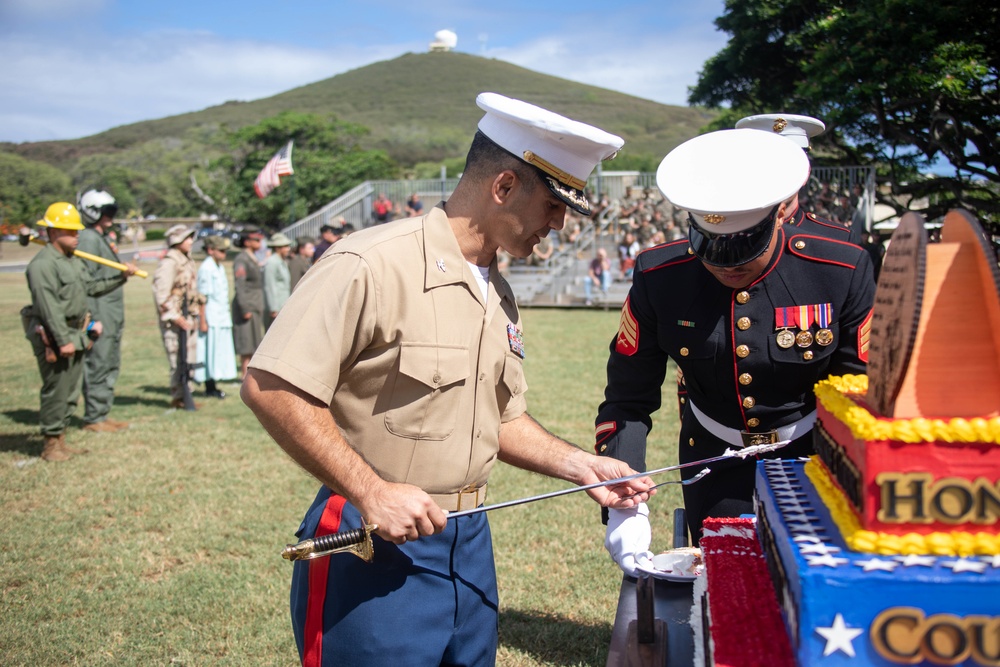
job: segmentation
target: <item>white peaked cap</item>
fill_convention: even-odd
[[[821,120],[808,116],[792,114],[777,113],[755,115],[742,118],[735,125],[735,129],[754,129],[776,133],[791,140],[801,148],[806,149],[810,147],[810,138],[821,134],[826,130],[825,125]]]
[[[515,156],[543,171],[550,188],[556,196],[584,215],[590,215],[589,201],[582,193],[590,176],[600,161],[614,157],[624,144],[623,139],[593,126],[573,120],[534,105],[491,92],[479,94],[475,103],[486,112],[477,128],[494,142]]]
[[[687,210],[700,228],[712,234],[732,234],[750,229],[765,220],[773,207],[786,200],[799,190],[808,177],[809,163],[805,152],[779,135],[748,129],[716,131],[691,139],[672,150],[662,161],[656,173],[657,185],[673,206]]]

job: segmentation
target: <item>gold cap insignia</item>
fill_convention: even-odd
[[[787,126],[787,121],[781,118],[777,118],[773,124],[772,128],[774,132],[779,133],[783,131]]]
[[[719,214],[707,214],[702,217],[705,223],[714,225],[716,224],[720,224],[726,220],[726,216]]]

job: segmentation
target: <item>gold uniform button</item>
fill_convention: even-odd
[[[682,397],[679,400],[680,404],[682,405],[686,404],[686,398]]]
[[[694,446],[695,443],[694,438],[690,438],[689,441],[689,446]]]
[[[689,349],[685,347],[681,347],[683,348],[680,348],[679,352],[682,357],[687,357],[689,354]]]
[[[745,386],[751,384],[752,380],[751,374],[747,373],[742,373],[738,379],[740,384]]]
[[[814,357],[814,353],[811,351],[805,351],[803,354],[803,359],[807,361],[812,360]]]
[[[746,304],[750,299],[750,294],[746,291],[741,291],[736,295],[736,299],[739,304]]]
[[[605,444],[600,446],[600,451],[603,452],[607,450],[607,445]]]
[[[738,357],[742,358],[746,358],[750,353],[750,348],[746,345],[739,345],[736,349],[736,353]]]
[[[741,317],[737,322],[737,326],[740,330],[745,331],[751,327],[751,322],[750,318],[746,317]]]
[[[693,250],[690,246],[687,250],[687,254],[691,255],[695,254],[693,252]]]
[[[752,396],[748,396],[743,399],[742,404],[744,408],[749,409],[753,408],[756,404],[755,400]]]
[[[804,241],[800,240],[794,244],[795,248],[801,250],[805,248],[806,247],[806,243]]]
[[[747,426],[751,428],[755,428],[760,425],[760,420],[756,418],[750,418],[747,422]]]

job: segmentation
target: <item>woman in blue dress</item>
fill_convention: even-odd
[[[232,321],[229,303],[229,282],[222,264],[226,256],[229,243],[227,238],[209,235],[205,240],[205,250],[208,255],[199,268],[197,276],[197,291],[206,298],[200,320],[197,344],[197,365],[194,372],[194,381],[205,383],[206,396],[222,399],[227,395],[216,386],[216,381],[236,379],[235,350],[233,340]]]

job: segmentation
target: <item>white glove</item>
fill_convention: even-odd
[[[635,507],[628,509],[609,509],[609,516],[606,533],[605,546],[611,557],[627,576],[636,576],[636,566],[654,555],[648,550],[651,542],[651,529],[648,517],[649,511],[646,503],[641,503]]]

